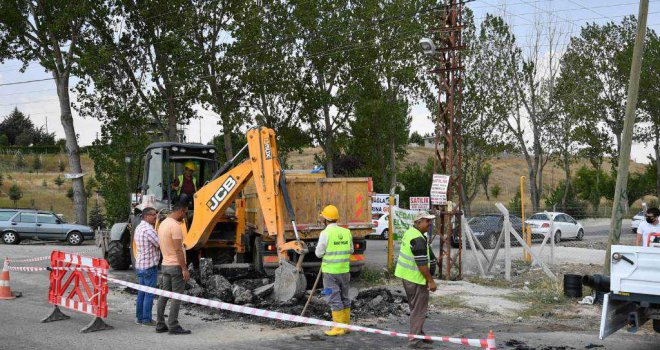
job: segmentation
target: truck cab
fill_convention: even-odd
[[[172,186],[179,176],[183,174],[185,163],[192,162],[197,167],[193,174],[198,189],[210,180],[217,169],[216,150],[214,146],[199,144],[189,144],[170,142],[158,142],[150,145],[146,148],[144,156],[144,173],[140,187],[142,198],[137,207],[140,211],[145,207],[150,206],[158,210],[169,209],[178,197],[177,192]]]

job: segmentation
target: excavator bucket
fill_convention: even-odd
[[[275,280],[273,294],[274,298],[279,301],[285,302],[295,298],[300,298],[304,293],[306,289],[307,283],[305,275],[296,265],[287,260],[282,260],[279,267],[275,271]]]

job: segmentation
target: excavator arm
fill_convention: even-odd
[[[281,260],[287,260],[287,250],[293,250],[300,254],[306,254],[306,247],[299,240],[287,243],[284,239],[284,204],[286,191],[282,191],[282,187],[287,185],[279,180],[282,175],[281,168],[279,163],[274,130],[260,127],[248,130],[247,137],[248,158],[236,166],[217,176],[210,182],[199,189],[194,196],[195,211],[190,229],[185,232],[184,245],[187,250],[202,248],[209,238],[215,226],[221,219],[227,209],[250,180],[254,179],[260,206],[261,206],[268,235],[276,237],[279,255]]]

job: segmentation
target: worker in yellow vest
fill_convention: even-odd
[[[350,256],[354,251],[351,231],[336,224],[339,219],[339,213],[337,208],[331,204],[325,207],[320,215],[324,221],[326,227],[320,234],[319,240],[315,252],[316,256],[322,259],[321,272],[323,275],[323,284],[327,300],[331,308],[333,322],[348,324],[350,323],[350,304],[349,293],[350,271]],[[333,327],[324,333],[329,336],[340,336],[348,333],[347,329],[337,327]]]
[[[172,189],[176,191],[176,196],[180,198],[181,193],[185,193],[189,198],[193,198],[194,193],[198,190],[197,179],[194,175],[194,173],[197,169],[196,163],[189,161],[184,164],[184,172],[175,179],[172,185]]]
[[[423,328],[424,322],[428,311],[429,291],[434,292],[437,288],[429,269],[430,265],[430,249],[424,233],[428,232],[431,222],[436,217],[425,211],[421,211],[416,214],[413,225],[404,233],[395,271],[395,276],[402,279],[404,288],[410,309],[410,334],[417,335],[424,335]],[[422,348],[427,347],[431,340],[426,340],[412,339],[408,346],[415,348]]]

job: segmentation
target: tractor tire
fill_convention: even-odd
[[[116,270],[126,270],[130,267],[131,263],[131,259],[129,247],[127,247],[124,241],[115,240],[110,242],[108,246],[107,257],[108,262],[111,267]]]

